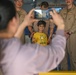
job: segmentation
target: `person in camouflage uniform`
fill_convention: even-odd
[[[23,8],[22,10],[23,0],[14,0],[15,5],[17,13],[18,13],[19,17],[19,24],[21,24],[22,23],[24,19],[27,14],[27,13]],[[23,44],[25,43],[25,37],[24,33],[23,33],[21,38],[20,38]]]
[[[61,64],[61,70],[68,70],[68,63],[67,58],[68,60],[68,55],[69,55],[71,67],[71,70],[76,70],[76,6],[74,4],[74,0],[65,0],[65,1],[67,5],[68,6],[64,8],[60,13],[60,14],[63,18],[65,23],[65,35],[67,39],[66,50],[66,54],[64,59]]]

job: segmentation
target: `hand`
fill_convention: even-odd
[[[34,38],[32,38],[32,43],[36,43],[36,39]]]
[[[65,36],[67,40],[70,36],[71,35],[67,34],[67,32],[65,32]]]
[[[23,22],[22,22],[14,36],[14,37],[21,38],[22,35],[24,31],[25,27],[30,25],[34,22],[38,20],[34,19],[34,14],[33,13],[34,9],[33,9],[29,12],[30,13],[26,15]]]
[[[51,17],[52,15],[53,21],[58,27],[58,29],[64,29],[64,22],[62,18],[55,10],[54,8],[53,11],[50,12]]]
[[[30,38],[32,38],[35,32],[32,32],[30,36]]]
[[[52,36],[49,36],[47,43],[48,44],[50,44],[52,39]]]
[[[33,13],[34,9],[32,9],[25,17],[23,23],[25,26],[29,26],[30,25],[34,22],[38,20],[36,19],[34,19],[34,14]]]

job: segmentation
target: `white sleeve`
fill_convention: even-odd
[[[56,35],[54,39],[53,39],[51,44],[45,47],[39,45],[33,44],[27,45],[27,49],[26,47],[27,51],[26,56],[25,56],[27,60],[28,58],[27,65],[27,71],[31,73],[35,73],[34,74],[41,72],[46,72],[52,70],[57,67],[64,57],[65,53],[66,40],[64,36],[60,35]]]
[[[14,43],[11,47],[11,52],[13,56],[15,57],[13,58],[10,56],[9,58],[11,62],[7,61],[6,67],[5,64],[3,67],[4,75],[32,75],[36,74],[40,72],[46,72],[52,70],[58,66],[58,65],[62,60],[64,58],[65,52],[66,40],[64,36],[60,35],[56,35],[54,39],[53,39],[51,44],[47,46],[43,47],[45,46],[41,46],[37,44],[29,44],[21,45],[20,42],[14,41],[18,43]],[[14,54],[14,52],[12,53],[12,51],[14,51],[17,53]],[[7,55],[9,55],[8,52]],[[8,68],[7,70],[7,65],[8,67]],[[10,48],[9,49],[10,51]],[[9,67],[8,65],[9,64]]]
[[[35,55],[36,55],[36,59],[34,60],[33,59],[32,64],[33,62],[34,61],[34,62],[37,74],[39,72],[45,72],[55,69],[59,64],[62,60],[64,57],[65,53],[64,49],[65,51],[66,42],[65,38],[59,35],[57,35],[53,40],[51,44],[51,45],[44,47],[39,46],[36,48],[36,52],[37,51]]]

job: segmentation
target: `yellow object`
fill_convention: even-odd
[[[33,37],[34,41],[34,43],[37,43],[43,46],[46,46],[47,44],[47,35],[44,33],[36,32]]]
[[[62,71],[64,72],[56,72],[44,73],[39,73],[39,75],[76,75],[76,70],[75,72],[71,71],[73,72],[68,72]]]

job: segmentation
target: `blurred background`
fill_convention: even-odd
[[[23,10],[24,8],[27,12],[31,11],[29,10],[35,7],[38,7],[39,6],[41,2],[46,1],[48,2],[50,6],[48,7],[65,7],[66,6],[65,1],[66,0],[24,0]],[[76,0],[74,0],[75,2],[76,5]],[[29,9],[28,10],[28,8],[29,8]]]

